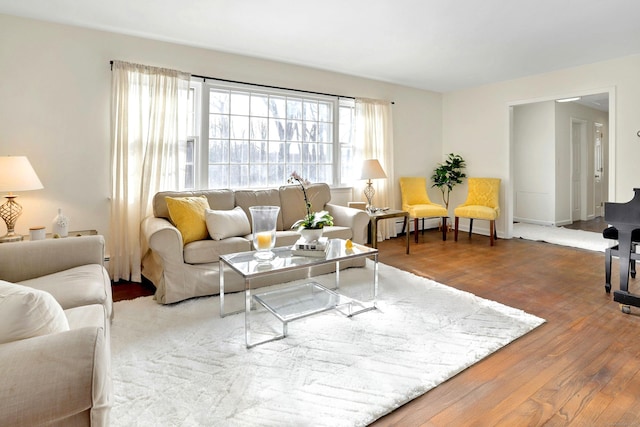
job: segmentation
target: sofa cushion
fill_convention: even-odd
[[[169,213],[172,222],[181,233],[184,245],[194,241],[205,239],[209,236],[205,220],[205,210],[210,208],[206,196],[172,197],[166,196],[166,200]]]
[[[256,206],[276,206],[281,207],[280,197],[278,189],[268,189],[264,190],[239,190],[235,191],[235,202],[236,206],[240,206],[242,208],[251,222],[251,216],[249,207]],[[283,230],[283,220],[282,222],[283,209],[281,209],[278,215],[276,226],[276,230]]]
[[[43,291],[4,281],[0,281],[0,344],[28,338],[60,332],[69,331],[69,325],[62,308],[51,294]]]
[[[234,208],[235,204],[235,198],[234,191],[229,189],[215,189],[213,190],[183,191],[165,191],[156,193],[153,198],[153,215],[158,218],[164,218],[170,221],[170,217],[165,197],[193,197],[204,196],[207,198],[210,209],[221,210],[229,210]]]
[[[306,214],[306,208],[304,200],[304,195],[300,185],[289,185],[280,187],[279,191],[280,197],[280,205],[287,207],[281,212],[283,224],[283,229],[288,230],[298,220],[303,218]],[[316,212],[325,210],[325,205],[330,202],[331,197],[330,188],[326,183],[315,183],[307,186],[306,191],[311,207],[312,212]]]
[[[45,291],[51,294],[61,306],[65,310],[70,308],[93,304],[100,304],[104,306],[106,315],[111,317],[112,309],[112,295],[110,278],[102,265],[94,264],[81,266],[44,276],[19,282],[22,285]]]
[[[206,264],[220,261],[218,256],[231,253],[251,251],[251,244],[250,240],[240,237],[231,237],[219,241],[207,239],[209,240],[195,241],[184,246],[184,261],[188,264]]]
[[[230,210],[217,210],[207,209],[205,212],[205,218],[206,224],[210,237],[214,240],[221,240],[230,237],[234,237],[243,236],[251,232],[251,227],[247,216],[242,208],[238,206]]]
[[[64,313],[68,321],[69,327],[72,330],[87,327],[97,327],[107,331],[109,324],[106,319],[104,310],[102,305],[97,304],[88,305],[64,310]]]

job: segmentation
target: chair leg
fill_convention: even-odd
[[[469,237],[471,240],[472,232],[473,222],[473,218],[470,218],[469,231]]]
[[[414,234],[415,242],[417,245],[418,241],[418,218],[414,218]]]
[[[425,218],[422,218],[422,227],[421,234],[424,235],[425,226],[424,225]]]
[[[403,226],[401,234],[404,234],[406,228],[407,222],[408,221],[403,221]],[[406,231],[409,232],[409,230]]]
[[[458,239],[458,233],[459,221],[459,217],[456,216],[454,222],[454,241],[457,241]]]
[[[609,294],[611,289],[611,273],[612,253],[612,249],[610,248],[606,248],[605,251],[605,290],[607,294]]]
[[[447,233],[447,217],[442,217],[442,236],[443,234],[442,240],[445,241],[446,241]]]
[[[495,220],[490,220],[490,246],[494,246],[494,242],[495,224]]]

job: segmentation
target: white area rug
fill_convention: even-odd
[[[112,328],[112,348],[115,403],[111,413],[112,426],[341,426],[366,425],[427,391],[540,325],[544,320],[513,308],[472,295],[391,267],[379,264],[379,309],[348,318],[336,311],[330,311],[289,323],[289,337],[248,349],[244,345],[244,314],[219,318],[219,297],[197,299],[162,307],[149,297],[115,303],[115,317]],[[371,283],[370,265],[365,268],[354,268],[341,272],[341,283]],[[333,283],[334,275],[326,275],[317,280],[327,285]]]
[[[604,252],[607,247],[611,246],[612,242],[603,238],[601,233],[592,232],[581,230],[568,229],[561,227],[546,226],[523,223],[513,223],[513,237],[536,241],[542,241],[563,246],[567,246],[589,250]]]

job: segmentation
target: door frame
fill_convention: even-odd
[[[578,125],[580,129],[580,139],[579,143],[580,153],[580,166],[579,164],[580,174],[579,190],[580,192],[580,205],[579,210],[580,218],[577,220],[586,220],[588,217],[588,196],[587,191],[589,184],[587,180],[588,167],[588,157],[587,120],[570,117],[570,143],[569,141],[570,152],[569,161],[570,159],[569,190],[569,219],[572,223],[574,220],[573,214],[575,209],[574,202],[574,163],[574,125]]]
[[[507,194],[508,201],[505,205],[505,215],[506,219],[505,238],[513,238],[513,228],[514,202],[515,198],[513,181],[514,175],[514,149],[513,126],[513,107],[520,105],[580,96],[584,96],[602,93],[608,93],[609,101],[608,151],[608,197],[616,194],[616,169],[615,165],[616,153],[616,124],[617,120],[616,107],[616,86],[603,88],[563,93],[558,95],[518,100],[507,102],[505,110],[505,118],[506,126],[505,133],[508,141],[509,175]]]

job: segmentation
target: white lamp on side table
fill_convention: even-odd
[[[22,211],[22,206],[15,201],[16,196],[11,192],[16,191],[26,191],[42,189],[43,186],[28,159],[24,156],[0,156],[0,191],[8,192],[9,194],[4,197],[8,200],[0,207],[0,217],[5,221],[8,233],[0,238],[0,243],[18,241],[23,240],[23,236],[15,233],[15,224]]]
[[[376,159],[368,159],[363,162],[361,175],[361,179],[365,179],[368,180],[367,185],[364,190],[364,194],[367,200],[367,205],[366,210],[374,213],[375,209],[372,202],[375,190],[372,186],[371,179],[386,179],[387,177],[378,160]]]

